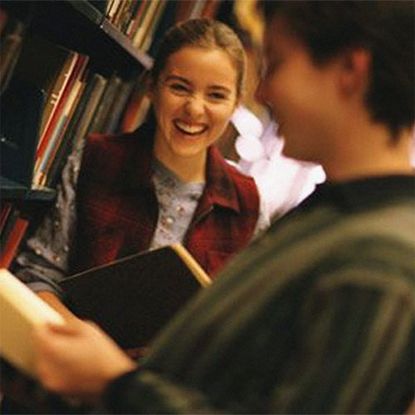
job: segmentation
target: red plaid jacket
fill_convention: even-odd
[[[93,135],[89,138],[85,148],[77,188],[77,242],[72,259],[72,268],[74,272],[105,263],[149,248],[157,224],[158,214],[158,204],[151,178],[152,174],[153,140],[154,132],[149,126],[145,125],[135,132],[116,136]],[[259,214],[259,198],[256,186],[252,179],[240,173],[226,162],[215,147],[211,147],[208,154],[207,179],[205,188],[185,237],[184,244],[205,270],[213,277],[232,255],[246,246],[252,237]]]

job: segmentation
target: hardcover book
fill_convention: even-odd
[[[209,285],[211,281],[209,277],[186,249],[181,244],[174,244],[165,247],[132,255],[102,266],[95,267],[64,280],[61,285],[66,297],[67,304],[71,310],[81,318],[94,321],[116,341],[123,349],[130,349],[148,346],[156,334],[179,309],[202,287]]]
[[[158,332],[200,288],[208,286],[211,282],[209,277],[186,249],[180,243],[132,255],[102,266],[96,267],[68,278],[62,284],[68,304],[79,317],[94,321],[124,349],[132,349],[147,346]],[[33,328],[37,325],[52,322],[64,323],[63,317],[4,267],[0,271],[0,356],[23,373],[36,378],[34,353],[31,336]]]

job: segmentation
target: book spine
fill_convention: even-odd
[[[74,148],[77,148],[82,145],[86,135],[91,131],[92,121],[96,113],[106,88],[108,80],[99,74],[94,74],[90,82],[91,88],[88,87],[87,100],[82,116],[80,120],[77,128],[74,134],[73,145]]]
[[[0,236],[2,233],[10,213],[12,209],[12,205],[10,202],[6,202],[2,204],[0,212]]]
[[[143,74],[137,81],[128,103],[124,111],[120,125],[121,131],[126,132],[131,132],[135,130],[140,124],[144,118],[148,110],[149,104],[148,99],[146,95],[146,90],[145,83],[146,85],[145,75]]]
[[[40,132],[40,138],[38,146],[37,157],[41,154],[46,144],[45,139],[48,133],[49,126],[52,121],[57,106],[64,92],[66,86],[69,81],[72,72],[80,55],[73,51],[68,52],[68,57],[57,78],[48,97],[42,117]]]
[[[220,1],[222,0],[206,0],[206,2],[201,14],[202,17],[210,18],[214,18],[220,5]]]
[[[104,127],[104,131],[109,134],[115,133],[117,131],[121,116],[125,109],[128,100],[132,92],[134,85],[133,81],[126,81],[122,82],[112,107],[108,112],[108,116]]]
[[[137,28],[136,24],[137,18],[139,15],[140,8],[143,7],[143,0],[137,0],[134,2],[134,6],[131,12],[131,18],[125,31],[125,34],[131,39]]]
[[[96,132],[100,133],[103,132],[103,127],[105,123],[108,112],[119,87],[121,83],[121,79],[117,74],[113,74],[108,82],[103,95],[93,119],[90,129],[91,132]]]
[[[55,143],[56,138],[60,130],[61,131],[67,120],[67,115],[64,113],[66,105],[70,99],[73,92],[73,88],[82,76],[86,68],[89,58],[88,56],[76,53],[76,62],[75,62],[64,89],[61,94],[59,102],[57,102],[54,112],[48,127],[42,136],[40,145],[38,145],[36,156],[35,173],[39,172],[47,154],[50,154],[51,148]]]
[[[18,216],[16,216],[12,228],[10,232],[7,236],[7,238],[2,247],[2,251],[0,255],[0,268],[9,268],[20,244],[24,236],[28,226],[29,221]]]
[[[69,123],[74,110],[74,106],[76,101],[79,96],[79,91],[81,90],[82,84],[78,79],[75,84],[71,89],[70,94],[58,121],[57,125],[53,132],[43,156],[39,164],[38,169],[35,173],[34,185],[44,186],[46,183],[50,167],[61,144],[64,135]]]
[[[152,0],[146,2],[146,6],[144,10],[138,26],[136,31],[133,37],[133,43],[134,47],[139,48],[141,44],[142,40],[150,22],[155,9],[157,6],[159,0]]]
[[[153,41],[153,37],[155,32],[156,31],[161,19],[161,17],[165,9],[166,5],[166,3],[162,1],[160,1],[154,13],[154,15],[150,25],[145,35],[141,44],[140,49],[145,52],[147,52],[150,48]]]

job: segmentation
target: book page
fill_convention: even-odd
[[[35,376],[32,336],[32,330],[37,325],[49,322],[64,323],[63,317],[40,298],[6,269],[0,269],[0,355],[14,366],[31,376]]]

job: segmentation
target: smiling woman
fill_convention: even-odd
[[[186,181],[205,182],[205,167],[208,147],[218,140],[224,131],[236,107],[237,101],[237,73],[233,63],[228,54],[222,49],[205,49],[193,46],[184,48],[175,53],[168,59],[166,67],[161,73],[159,81],[153,86],[151,95],[157,120],[157,129],[155,139],[155,157]]]
[[[73,317],[60,301],[59,282],[73,273],[109,262],[127,255],[177,242],[182,242],[212,278],[234,254],[246,246],[256,233],[268,225],[268,220],[261,212],[258,192],[254,181],[229,165],[214,145],[225,129],[242,94],[245,72],[245,55],[239,39],[229,27],[217,21],[205,19],[194,19],[182,23],[168,31],[161,43],[152,70],[148,93],[152,106],[147,122],[132,133],[107,136],[95,134],[88,138],[82,152],[72,155],[64,171],[57,204],[22,249],[13,267],[14,272],[44,299],[64,314]],[[56,224],[61,226],[56,233]]]

